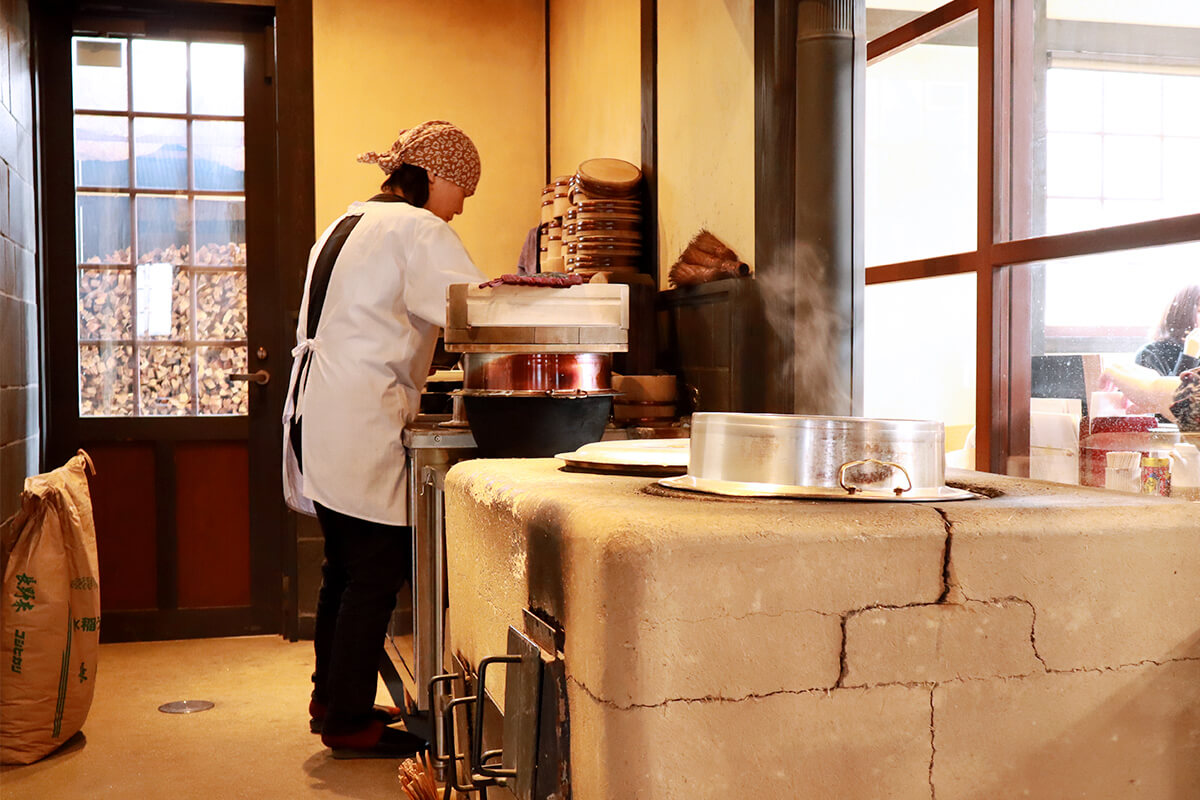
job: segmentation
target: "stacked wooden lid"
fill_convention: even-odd
[[[542,271],[564,271],[590,276],[598,272],[637,274],[640,270],[642,251],[642,223],[640,193],[641,171],[637,166],[619,159],[597,158],[581,162],[574,176],[555,179],[543,192],[543,228]]]

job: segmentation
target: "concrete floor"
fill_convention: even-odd
[[[53,754],[32,765],[0,767],[0,796],[46,800],[108,799],[170,800],[341,798],[402,800],[405,796],[397,781],[398,760],[335,760],[308,727],[307,707],[312,666],[312,642],[289,643],[276,636],[101,645],[95,697],[82,732]],[[184,699],[213,701],[216,707],[200,713],[173,716],[156,710],[163,703]],[[381,684],[380,700],[387,698]]]

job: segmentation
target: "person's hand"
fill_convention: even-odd
[[[1162,376],[1150,369],[1132,364],[1117,362],[1104,368],[1103,376],[1111,380],[1116,386],[1135,407],[1134,410],[1146,413],[1157,413],[1170,416],[1169,407],[1181,380],[1174,376]]]

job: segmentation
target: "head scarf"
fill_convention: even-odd
[[[481,174],[481,166],[478,152],[472,141],[461,129],[444,120],[427,121],[409,129],[401,130],[390,150],[381,153],[372,151],[360,154],[357,160],[363,163],[375,163],[389,175],[403,164],[415,165],[462,188],[467,197],[474,193]]]

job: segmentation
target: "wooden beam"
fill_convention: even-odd
[[[951,0],[951,1],[869,42],[867,46],[867,60],[868,64],[917,44],[935,35],[941,30],[954,24],[967,15],[979,9],[981,0]]]

